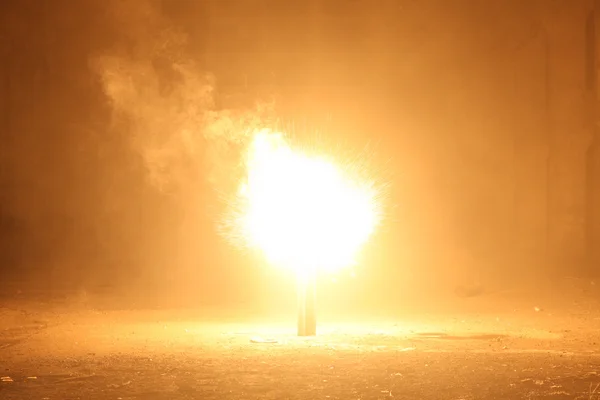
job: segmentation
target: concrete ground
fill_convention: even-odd
[[[295,336],[294,315],[278,318],[251,312],[180,308],[117,307],[118,302],[82,302],[75,297],[42,301],[17,293],[3,297],[0,315],[0,400],[37,399],[41,400],[94,399],[374,399],[600,399],[600,314],[598,290],[593,280],[577,280],[568,283],[564,280],[553,286],[545,285],[545,291],[500,293],[469,299],[440,299],[440,310],[407,310],[356,315],[321,315],[318,337],[300,338]]]

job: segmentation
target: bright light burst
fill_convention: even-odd
[[[289,145],[282,134],[264,130],[256,133],[248,149],[246,161],[247,170],[238,194],[238,206],[234,226],[248,246],[261,250],[271,263],[293,269],[298,272],[306,272],[316,270],[334,271],[354,264],[359,251],[374,231],[381,219],[378,191],[373,182],[354,175],[349,168],[343,168],[323,157],[312,156],[296,150]]]

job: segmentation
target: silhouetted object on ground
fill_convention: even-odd
[[[316,336],[316,280],[313,274],[307,275],[298,278],[298,336]]]

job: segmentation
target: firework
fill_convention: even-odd
[[[371,236],[381,221],[380,189],[373,180],[365,179],[364,166],[360,159],[336,163],[333,157],[300,148],[293,148],[284,134],[267,130],[262,130],[255,133],[247,149],[244,160],[245,174],[226,220],[226,233],[236,244],[259,250],[271,264],[294,270],[298,274],[301,303],[310,307],[301,307],[302,320],[313,319],[314,281],[316,274],[320,271],[332,272],[355,264],[358,253]]]

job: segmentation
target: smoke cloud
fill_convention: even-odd
[[[156,281],[162,284],[169,279],[177,279],[173,284],[180,293],[184,285],[191,285],[190,290],[196,294],[200,282],[207,296],[222,295],[209,292],[217,285],[209,283],[219,276],[214,268],[207,268],[200,265],[229,265],[214,247],[219,221],[227,205],[225,200],[233,194],[242,172],[243,150],[252,132],[269,124],[274,114],[273,104],[256,102],[235,108],[224,108],[223,94],[219,94],[216,77],[202,68],[198,50],[191,51],[187,34],[170,20],[157,1],[144,0],[132,2],[113,1],[109,6],[109,15],[115,26],[117,40],[114,45],[90,58],[90,67],[100,81],[112,115],[112,129],[125,136],[144,171],[145,205],[140,204],[145,242],[137,245],[144,276],[151,275],[147,265],[155,264]]]
[[[110,8],[115,24],[124,29],[118,35],[121,39],[116,46],[92,58],[91,66],[101,79],[104,91],[112,107],[115,127],[130,135],[132,148],[139,154],[146,168],[149,182],[157,189],[169,192],[176,191],[208,167],[206,176],[213,185],[218,185],[222,178],[232,176],[230,169],[237,164],[234,160],[240,153],[239,148],[246,142],[249,133],[264,125],[273,111],[272,105],[258,104],[254,108],[222,110],[216,108],[217,92],[216,79],[211,73],[202,70],[195,59],[187,52],[188,37],[182,30],[173,25],[161,11],[160,3],[152,0],[132,2],[113,2]]]

